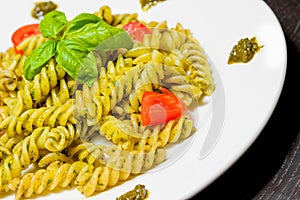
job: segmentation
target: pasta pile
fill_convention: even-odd
[[[46,40],[40,35],[32,36],[24,40],[16,49],[23,50],[24,54],[17,54],[13,47],[0,54],[0,181],[0,191],[4,194],[15,190],[15,199],[26,198],[59,188],[75,187],[87,197],[91,196],[128,179],[149,169],[162,162],[166,159],[166,144],[175,143],[182,139],[189,137],[195,130],[191,117],[185,113],[178,118],[170,121],[163,125],[147,126],[142,126],[140,111],[142,94],[146,91],[157,91],[160,86],[166,87],[184,102],[188,106],[199,102],[203,96],[210,96],[214,90],[214,84],[209,63],[205,54],[197,40],[192,36],[191,32],[178,23],[175,28],[169,28],[166,21],[160,22],[153,21],[144,24],[151,29],[152,34],[147,34],[142,42],[135,43],[133,48],[127,51],[123,49],[105,55],[95,52],[99,71],[99,79],[93,83],[91,87],[77,82],[67,74],[54,58],[50,59],[32,81],[26,80],[23,74],[23,66],[26,59],[34,49]],[[110,7],[102,6],[95,14],[111,25],[117,27],[122,27],[129,22],[139,21],[137,14],[112,14]],[[104,140],[104,144],[97,141]]]

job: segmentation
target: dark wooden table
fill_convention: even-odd
[[[220,177],[192,199],[207,200],[275,200],[300,200],[300,96],[300,0],[264,0],[269,5],[276,15],[280,22],[284,32],[286,40],[288,57],[286,77],[282,92],[277,105],[270,119],[257,139],[244,155],[227,171]]]

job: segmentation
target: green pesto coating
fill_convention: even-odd
[[[227,64],[242,63],[246,63],[250,61],[254,56],[254,55],[263,47],[259,45],[257,40],[256,37],[252,37],[251,39],[247,38],[242,39],[237,42],[239,43],[235,45],[231,51],[228,60]]]
[[[140,184],[139,184],[137,185],[136,185],[134,189],[130,191],[127,192],[119,197],[116,198],[116,200],[144,200],[146,199],[148,195],[148,191],[146,189],[144,185]]]
[[[165,0],[140,0],[140,3],[143,10],[146,11],[150,9],[151,7],[155,5],[159,2],[167,1]]]
[[[31,12],[31,16],[34,18],[38,19],[42,19],[44,15],[48,13],[53,10],[54,10],[59,6],[51,1],[46,1],[44,2],[36,2],[34,7]]]

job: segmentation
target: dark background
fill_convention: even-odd
[[[244,155],[226,172],[209,186],[203,190],[192,199],[209,200],[219,199],[222,200],[276,200],[300,200],[300,101],[300,40],[300,0],[264,0],[271,8],[279,20],[285,35],[288,54],[286,77],[282,92],[274,112],[262,132],[257,139]]]

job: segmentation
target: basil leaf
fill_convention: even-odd
[[[89,86],[91,86],[94,81],[97,80],[98,76],[98,71],[96,58],[93,53],[94,52],[89,52],[91,53],[88,53],[83,61],[82,65],[79,70],[76,77],[76,80]]]
[[[96,59],[91,56],[93,55],[90,55],[90,51],[79,43],[76,42],[71,40],[63,40],[58,43],[57,48],[56,60],[72,78],[90,86],[92,82],[96,80],[98,76],[98,71],[97,66]]]
[[[29,80],[33,80],[35,75],[39,73],[44,65],[46,64],[48,60],[54,56],[56,51],[56,46],[57,42],[53,40],[50,40],[43,43],[33,51],[30,55],[25,61],[23,68],[25,78]]]
[[[87,47],[88,49],[92,50],[103,41],[107,38],[109,38],[111,35],[110,31],[104,26],[103,27],[104,22],[103,24],[104,20],[100,22],[95,24],[87,24],[76,31],[69,33],[66,37],[66,39],[75,41],[82,44],[82,45]]]
[[[94,50],[97,46],[101,46],[102,43],[106,43],[104,46],[109,50],[114,50],[121,47],[129,49],[132,48],[133,42],[131,38],[127,33],[127,32],[122,29],[111,26],[102,20],[95,24],[87,24],[76,31],[70,33],[65,37],[69,40],[76,41],[77,43],[81,43],[84,46],[90,50]],[[111,47],[109,47],[107,40],[112,41],[114,41]],[[115,36],[115,35],[119,35],[120,36]]]
[[[123,48],[130,49],[133,47],[133,43],[132,39],[129,34],[125,31],[122,31],[108,38],[100,44],[94,48],[96,49],[94,50],[103,51],[116,50],[120,48]]]
[[[53,10],[45,15],[43,19],[40,23],[40,31],[42,35],[46,38],[52,38],[56,39],[58,38],[61,31],[65,28],[68,23],[65,13],[61,12],[62,11]]]
[[[87,13],[82,13],[78,15],[75,18],[69,22],[69,25],[67,29],[64,34],[65,35],[73,31],[75,31],[81,28],[87,24],[92,23],[97,23],[102,20],[102,19],[97,16],[93,14]]]
[[[93,53],[95,49],[102,51],[115,50],[121,48],[131,49],[133,45],[133,41],[125,30],[111,26],[95,15],[87,13],[82,13],[78,15],[72,20],[68,22],[64,13],[56,10],[54,10],[45,15],[40,24],[40,31],[45,38],[51,38],[56,40],[50,40],[44,43],[33,52],[32,55],[27,58],[24,65],[24,74],[27,79],[32,80],[36,74],[40,72],[44,64],[54,55],[57,63],[61,65],[69,76],[81,82],[90,86],[98,77],[98,72],[96,59]]]

